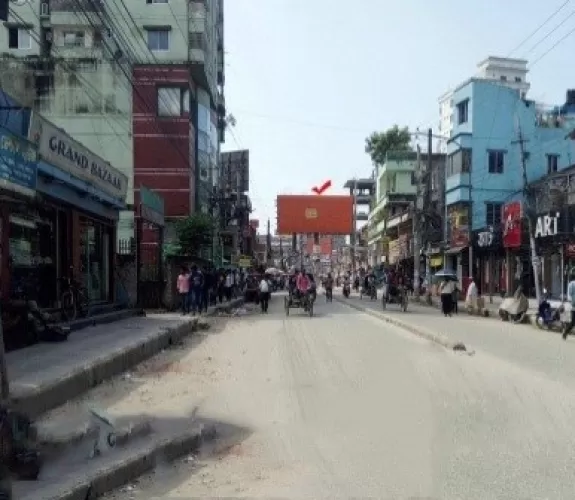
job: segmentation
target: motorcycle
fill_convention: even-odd
[[[548,300],[548,294],[546,290],[543,290],[543,299],[538,308],[538,311],[536,317],[536,324],[539,328],[544,329],[560,328],[564,325],[560,315],[565,311],[563,305],[557,308],[552,308]]]

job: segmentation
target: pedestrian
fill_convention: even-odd
[[[447,317],[452,315],[453,307],[453,296],[455,288],[454,281],[449,280],[441,282],[439,289],[440,293],[442,310],[443,314]]]
[[[270,293],[269,288],[269,283],[266,276],[262,276],[262,278],[259,284],[259,289],[260,301],[262,313],[267,313],[268,311]]]
[[[231,271],[227,271],[225,278],[224,287],[226,300],[229,302],[232,298],[233,278]]]
[[[222,305],[225,292],[225,276],[224,271],[220,269],[220,272],[218,273],[217,294],[219,303]]]
[[[182,315],[185,315],[189,313],[189,275],[188,270],[186,266],[182,266],[179,275],[177,279],[177,288],[180,299],[180,302],[182,310]]]
[[[571,306],[571,313],[570,322],[564,326],[563,330],[562,335],[563,340],[566,340],[572,329],[575,325],[575,275],[573,272],[570,276],[569,281],[567,288],[567,299]]]
[[[203,273],[202,294],[202,310],[207,313],[209,304],[210,296],[210,291],[212,287],[213,280],[212,279],[212,273],[210,269],[206,268]]]
[[[196,265],[192,265],[192,270],[189,277],[190,285],[190,294],[192,314],[195,316],[196,312],[201,313],[202,297],[202,289],[203,277],[201,272]]]

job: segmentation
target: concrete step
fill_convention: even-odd
[[[143,474],[153,471],[157,465],[197,452],[203,443],[216,437],[215,425],[207,425],[191,417],[178,422],[163,422],[159,420],[150,423],[151,430],[148,434],[136,436],[121,445],[117,442],[114,447],[106,447],[100,455],[94,456],[81,450],[71,448],[57,457],[44,463],[38,481],[16,481],[13,485],[13,497],[22,500],[81,500],[98,498],[106,493],[134,480]]]
[[[197,329],[201,320],[196,317],[183,317],[175,313],[139,317],[133,317],[115,322],[111,325],[98,325],[72,334],[67,342],[36,345],[6,354],[11,388],[11,406],[36,421],[39,416],[77,397],[106,380],[124,372],[168,347],[178,343]],[[208,316],[222,311],[227,311],[242,304],[244,299],[239,299],[210,309]]]
[[[101,410],[86,407],[81,409],[73,415],[61,414],[56,410],[44,416],[38,421],[34,423],[32,431],[37,447],[41,454],[44,462],[50,462],[57,460],[66,455],[85,457],[89,456],[94,450],[94,446],[102,435],[103,429],[112,428],[116,446],[121,447],[125,446],[134,440],[149,435],[152,431],[150,417],[143,415],[136,418],[127,418],[123,416],[117,418],[109,416],[109,424],[97,417]]]
[[[107,324],[126,319],[142,314],[141,309],[121,309],[109,311],[101,312],[97,314],[91,313],[89,317],[77,318],[76,320],[69,322],[62,322],[58,325],[69,329],[70,332],[81,330],[81,329],[102,324]]]

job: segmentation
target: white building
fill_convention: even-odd
[[[519,90],[524,99],[531,85],[527,81],[527,61],[522,59],[518,59],[489,56],[477,65],[478,70],[474,77],[500,83],[503,86]],[[453,88],[439,96],[439,135],[450,138],[453,126]],[[437,146],[439,152],[445,152],[446,148],[446,141],[440,141]]]

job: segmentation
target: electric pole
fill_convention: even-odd
[[[421,149],[418,143],[417,148],[417,158],[415,175],[416,195],[412,217],[413,242],[414,268],[413,274],[414,298],[417,303],[419,300],[419,285],[421,242],[421,212],[423,208],[423,202],[421,184],[422,184]]]
[[[524,148],[524,144],[529,140],[524,139],[520,123],[518,121],[518,140],[512,142],[519,144],[521,157],[523,184],[523,192],[526,208],[525,212],[527,217],[529,237],[531,258],[534,275],[534,279],[536,298],[539,304],[541,301],[541,288],[539,270],[539,259],[537,255],[536,245],[534,233],[533,221],[531,216],[533,205],[532,194],[528,184],[525,149]]]

